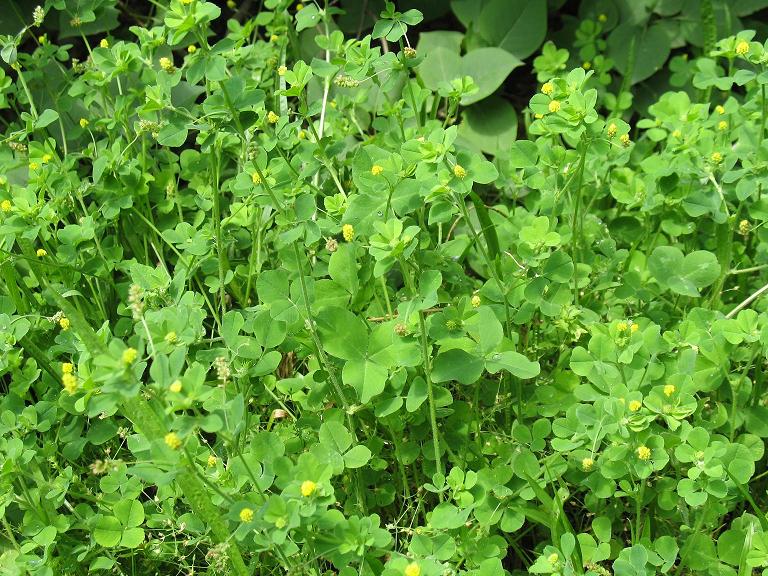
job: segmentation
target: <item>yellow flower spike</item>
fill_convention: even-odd
[[[585,457],[582,461],[582,469],[586,472],[591,471],[594,465],[594,460],[590,457]]]
[[[616,134],[618,129],[617,125],[615,123],[611,123],[608,127],[607,130],[607,134],[609,138],[613,138]]]
[[[62,374],[62,384],[64,389],[67,393],[71,395],[75,393],[78,387],[77,378],[73,374],[69,373]]]
[[[73,364],[68,362],[63,362],[61,368],[63,374],[72,374],[74,370],[74,368]]]
[[[675,393],[676,388],[675,386],[671,384],[667,384],[666,386],[665,384],[663,391],[664,395],[668,397],[673,396],[671,395]]]
[[[180,380],[176,380],[170,384],[169,388],[170,392],[175,393],[180,393],[182,390],[182,384]]]
[[[252,180],[253,184],[257,185],[261,184],[262,180],[258,173],[259,172],[253,172],[251,176],[252,176]]]
[[[554,89],[554,85],[550,82],[546,82],[542,85],[541,90],[541,92],[546,95],[550,95],[553,93]]]
[[[30,162],[29,164],[29,168],[31,171],[35,171],[39,169],[40,165],[36,162]]]
[[[723,106],[722,105],[718,105],[715,107],[715,111],[720,115],[721,115],[725,114],[725,110]]]
[[[9,199],[8,201],[7,199],[0,202],[0,209],[4,212],[10,212],[12,209],[12,204]]]
[[[281,65],[278,69],[277,71],[279,76],[284,76],[288,70],[286,66],[285,65]]]
[[[41,248],[39,248],[38,250],[37,248],[36,254],[38,258],[42,258],[46,256],[47,256],[47,252],[45,249]]]
[[[316,483],[310,480],[305,480],[301,485],[300,490],[303,497],[309,497],[315,492],[317,487]]]
[[[560,110],[561,106],[560,102],[556,100],[552,100],[548,105],[548,109],[550,113],[556,113]]]
[[[122,352],[121,360],[123,364],[128,365],[132,364],[138,356],[138,352],[135,348],[129,347]]]
[[[279,40],[279,36],[275,34],[272,34],[269,39],[271,43],[274,43],[278,41]]]
[[[269,112],[267,116],[267,121],[271,124],[276,124],[279,120],[280,117],[273,111],[269,111]]]
[[[110,47],[108,39],[104,38],[100,41],[99,47],[107,49]]]
[[[470,301],[473,308],[477,308],[481,305],[482,301],[480,295],[476,294],[471,297],[471,301]]]
[[[382,166],[376,164],[372,166],[371,170],[371,174],[374,176],[378,176],[383,173],[384,170]]]
[[[722,162],[723,158],[722,154],[719,152],[713,152],[710,157],[711,162],[715,164],[718,164]]]
[[[342,235],[345,241],[350,242],[354,239],[354,227],[350,224],[344,224],[342,227]]]
[[[460,179],[462,179],[466,177],[467,173],[466,169],[457,163],[453,168],[453,172],[456,177]]]
[[[737,54],[741,56],[745,56],[749,51],[750,50],[750,46],[748,42],[741,40],[737,45],[735,50]]]
[[[42,156],[41,161],[44,164],[50,162],[52,159],[53,158],[51,154],[47,153]]]
[[[83,118],[82,117],[79,121],[79,126],[80,124],[81,128],[85,128],[89,125],[89,121],[87,119]]]
[[[640,460],[646,461],[650,459],[651,455],[651,451],[648,447],[644,446],[640,446],[637,450],[637,455]]]
[[[625,147],[627,147],[631,144],[631,140],[628,134],[624,134],[620,136],[620,140],[621,144]]]
[[[632,412],[636,412],[640,410],[642,406],[642,402],[638,400],[631,400],[629,404],[629,410]]]
[[[197,50],[197,46],[193,44],[192,44],[187,47],[187,52],[190,54],[194,54]]]
[[[159,64],[162,70],[167,71],[165,72],[170,72],[174,69],[174,65],[170,58],[166,57],[161,57],[159,60]]]
[[[254,514],[253,510],[249,508],[244,508],[240,511],[239,516],[240,520],[245,523],[253,521]]]
[[[617,325],[617,330],[620,332],[626,331],[628,327],[627,322],[623,321],[620,321]]]
[[[59,325],[63,331],[68,331],[71,325],[71,324],[69,319],[65,317],[62,317],[59,321]]]
[[[723,131],[728,129],[728,124],[727,122],[723,120],[718,123],[718,130]]]
[[[181,447],[182,443],[181,438],[174,432],[170,432],[164,436],[164,441],[167,446],[173,450],[177,450]]]
[[[217,457],[213,455],[209,455],[207,461],[207,465],[210,469],[210,467],[215,467],[218,461]]]
[[[404,576],[420,576],[421,572],[420,566],[415,562],[410,562],[406,567],[403,572]]]

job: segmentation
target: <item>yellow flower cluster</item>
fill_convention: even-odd
[[[170,392],[175,393],[180,393],[182,389],[182,384],[180,380],[176,380],[170,384],[169,388]]]
[[[126,349],[122,352],[121,360],[123,364],[128,365],[132,364],[136,360],[138,353],[136,349],[130,347]]]
[[[254,514],[253,510],[249,508],[244,508],[240,511],[239,516],[240,520],[245,523],[253,521]]]
[[[376,164],[372,166],[371,170],[371,174],[374,176],[378,176],[383,173],[384,170],[382,166]]]
[[[482,301],[480,295],[478,294],[474,294],[471,298],[471,304],[473,308],[477,308],[481,305]]]
[[[59,325],[63,331],[67,331],[70,328],[71,324],[69,319],[63,316],[59,319]]]
[[[279,120],[280,117],[273,111],[269,111],[269,112],[267,116],[267,121],[271,124],[276,124]]]
[[[648,447],[644,446],[640,446],[637,450],[638,459],[646,461],[650,459],[651,455],[651,451]]]
[[[590,457],[585,457],[582,461],[582,469],[586,472],[591,471],[594,465],[594,460]]]
[[[174,432],[170,432],[164,436],[164,441],[167,446],[173,450],[177,450],[182,446],[182,442],[179,436]]]
[[[629,410],[632,412],[636,412],[640,410],[642,406],[642,402],[638,400],[631,400],[629,404]]]
[[[350,242],[354,237],[354,227],[350,224],[344,224],[342,227],[342,235],[345,241]]]
[[[676,388],[675,386],[671,384],[667,384],[666,386],[665,384],[663,391],[664,395],[668,397],[673,396],[671,395],[675,393]]]
[[[461,166],[462,165],[456,164],[453,168],[453,172],[456,177],[460,179],[462,179],[466,177],[467,173],[466,169]]]
[[[741,40],[737,45],[735,50],[738,55],[742,56],[746,55],[749,51],[750,50],[750,46],[748,42]]]
[[[420,576],[421,572],[420,566],[415,562],[410,562],[404,570],[404,576]]]
[[[301,485],[300,489],[302,496],[307,497],[311,496],[315,492],[317,487],[316,483],[310,480],[305,480]]]

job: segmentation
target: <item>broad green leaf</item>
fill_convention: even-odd
[[[482,37],[491,44],[507,51],[521,59],[527,58],[537,50],[545,38],[547,29],[547,0],[491,0],[482,10],[477,22],[477,30]]]
[[[121,539],[123,531],[123,528],[118,519],[113,516],[104,516],[97,521],[94,527],[93,534],[94,538],[99,545],[106,547],[112,547],[117,546]]]
[[[522,65],[522,61],[503,49],[490,47],[473,50],[465,55],[461,60],[461,75],[455,75],[450,79],[466,76],[471,76],[479,89],[475,92],[464,96],[460,103],[465,106],[480,101],[493,93],[504,81],[512,70]]]
[[[655,249],[648,260],[648,269],[651,274],[661,286],[667,287],[674,292],[682,295],[694,297],[700,296],[699,289],[710,285],[719,277],[721,269],[716,257],[713,253],[701,250],[685,255],[677,248],[668,246],[660,246]]]
[[[440,353],[435,359],[432,368],[431,377],[434,382],[445,382],[455,380],[463,384],[467,385],[475,383],[480,377],[483,371],[484,363],[483,359],[460,349],[453,349]]]
[[[614,62],[616,67],[623,75],[631,70],[632,74],[631,83],[635,84],[650,77],[662,67],[669,56],[671,49],[670,37],[664,27],[656,24],[646,28],[639,27],[629,23],[625,23],[619,26],[612,31],[608,39],[609,53]],[[631,52],[630,48],[634,42],[634,62],[627,62]]]
[[[344,425],[334,421],[330,421],[322,424],[319,431],[319,439],[321,443],[331,448],[340,454],[342,454],[348,450],[352,444],[353,440],[353,436]]]
[[[127,528],[124,532],[120,541],[120,546],[128,548],[137,548],[144,542],[145,534],[143,529],[138,527]]]
[[[357,445],[349,450],[344,456],[344,463],[346,468],[360,468],[369,462],[372,455],[370,450],[365,445]]]
[[[357,292],[359,284],[357,270],[357,262],[355,258],[355,247],[349,244],[340,244],[330,258],[328,268],[330,277],[352,295]]]
[[[496,373],[500,370],[505,370],[517,377],[523,379],[529,379],[537,376],[540,372],[540,364],[536,361],[531,361],[521,354],[513,351],[492,353],[487,359],[486,366],[489,372]]]
[[[366,403],[383,391],[385,387],[388,374],[388,370],[382,366],[372,361],[365,359],[347,360],[342,372],[342,376],[344,383],[354,387],[361,402]]]
[[[130,527],[139,526],[144,520],[145,515],[143,505],[136,500],[122,500],[115,505],[113,509],[115,516],[123,526]]]
[[[496,96],[487,97],[482,103],[475,104],[464,109],[462,115],[462,121],[459,127],[459,135],[463,143],[479,151],[495,155],[500,155],[510,149],[516,138],[518,129],[518,119],[514,108],[505,100]]]
[[[368,329],[361,318],[348,310],[340,308],[327,308],[321,312],[317,319],[317,325],[324,348],[330,355],[346,360],[359,360],[365,358],[368,348]]]

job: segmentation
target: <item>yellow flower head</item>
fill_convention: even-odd
[[[606,22],[608,18],[606,14],[602,13],[599,15],[598,16],[598,20],[599,22],[604,23]]]
[[[711,162],[715,164],[720,164],[718,163],[722,162],[723,158],[722,154],[719,152],[713,152],[710,157]]]
[[[471,298],[471,304],[473,308],[477,308],[481,305],[482,301],[480,295],[478,294],[474,294]]]
[[[718,123],[718,129],[721,131],[727,130],[728,126],[728,123],[725,121],[723,120]]]
[[[180,393],[182,389],[182,384],[180,380],[176,380],[170,384],[169,389],[172,393]]]
[[[642,402],[638,400],[631,400],[629,404],[629,410],[632,412],[636,412],[640,410],[642,406]]]
[[[270,124],[276,124],[278,121],[280,117],[274,111],[270,111],[267,116],[267,119]]]
[[[233,0],[227,0],[227,7],[233,10],[235,9],[237,5],[235,1]]]
[[[635,323],[633,323],[630,327],[630,332],[633,333],[637,332],[639,328],[639,325]]]
[[[420,576],[421,572],[420,566],[415,562],[410,562],[404,570],[404,576]]]
[[[194,0],[182,0],[182,4],[187,5],[191,4]]]
[[[640,446],[637,450],[637,454],[639,459],[646,461],[650,459],[651,455],[651,449],[645,446]]]
[[[63,375],[64,374],[72,374],[74,370],[74,368],[73,364],[68,362],[64,362],[61,367]]]
[[[47,153],[42,156],[41,161],[44,164],[50,162],[53,157],[51,154]]]
[[[279,36],[275,34],[272,34],[270,37],[270,42],[274,43],[278,41],[279,40]]]
[[[254,514],[253,510],[249,508],[244,508],[240,511],[239,516],[240,520],[245,523],[253,521]]]
[[[38,248],[36,252],[37,257],[41,258],[47,256],[47,252],[45,249],[41,248]]]
[[[620,332],[626,331],[628,327],[627,322],[623,321],[620,321],[617,325],[617,330]]]
[[[175,331],[170,331],[165,335],[164,340],[165,342],[169,344],[173,344],[177,342],[178,338],[178,337]]]
[[[682,136],[682,134],[680,130],[679,129],[675,129],[671,134],[673,138],[680,139]]]
[[[159,60],[159,64],[162,69],[167,72],[171,72],[174,68],[173,62],[167,57],[161,57]]]
[[[608,127],[607,129],[607,133],[608,137],[612,138],[616,135],[618,128],[616,124],[615,123],[611,123]]]
[[[197,50],[197,49],[196,45],[192,44],[187,47],[187,52],[190,54],[194,54]]]
[[[99,44],[101,48],[109,48],[109,43],[108,39],[104,38],[100,41],[100,44]]]
[[[676,391],[676,387],[675,386],[671,384],[667,384],[666,386],[665,384],[663,391],[665,396],[670,397]]]
[[[173,450],[177,450],[181,447],[182,443],[181,438],[174,432],[170,432],[164,436],[164,441],[167,446]]]
[[[342,227],[342,234],[345,241],[350,242],[354,237],[354,227],[350,224],[344,224]]]
[[[559,111],[561,107],[561,106],[560,102],[556,100],[552,100],[548,105],[548,109],[550,113],[555,113]]]
[[[628,134],[624,134],[619,137],[621,144],[625,147],[627,147],[632,143]]]
[[[718,105],[715,107],[715,111],[720,115],[721,115],[725,114],[725,110],[723,106],[722,105]]]
[[[467,173],[466,169],[457,163],[453,168],[453,172],[456,177],[460,179],[462,179],[466,177]]]
[[[89,125],[89,121],[87,119],[83,118],[82,117],[79,121],[81,128],[85,128]]]
[[[585,457],[582,461],[582,469],[587,472],[591,470],[592,470],[594,464],[594,460],[590,457]]]
[[[554,92],[554,86],[551,82],[547,82],[542,85],[541,92],[546,95],[550,95]]]
[[[69,373],[62,374],[62,384],[64,389],[67,393],[71,395],[75,393],[77,389],[77,378],[73,374]]]
[[[543,114],[539,113],[535,113],[534,116],[535,119],[541,119],[543,118]]]
[[[288,70],[286,66],[285,65],[281,65],[278,69],[277,71],[279,76],[284,76]]]
[[[373,165],[371,169],[371,173],[373,176],[377,176],[383,173],[384,170],[382,166],[376,164],[374,165]]]
[[[9,199],[8,201],[7,199],[0,202],[0,209],[4,212],[10,212],[12,208],[12,204]]]
[[[736,53],[741,56],[742,56],[746,55],[749,51],[750,50],[750,46],[748,42],[742,40],[737,44],[736,49]]]
[[[209,467],[215,467],[218,461],[217,457],[213,455],[209,455],[207,461],[207,466]]]
[[[29,169],[32,171],[36,171],[40,167],[39,163],[35,162],[30,162],[29,165]]]
[[[295,9],[297,12],[302,10],[304,7],[303,2],[302,4],[301,2],[296,5]]]
[[[739,222],[738,230],[741,235],[745,236],[750,232],[751,226],[750,221],[746,219],[744,219]]]
[[[301,485],[300,489],[302,496],[307,497],[311,496],[315,491],[317,487],[316,483],[310,480],[305,480]]]
[[[591,62],[587,61],[586,61],[582,64],[582,68],[586,70],[587,70],[591,69],[592,65]]]
[[[262,180],[258,172],[253,172],[252,175],[252,180],[253,184],[257,185],[261,184]]]
[[[300,130],[297,136],[300,140],[306,139],[306,131],[304,130]]]
[[[69,319],[65,317],[61,317],[59,321],[59,324],[62,330],[65,331],[69,330],[71,324]]]
[[[129,365],[133,363],[136,359],[138,354],[137,350],[131,347],[129,347],[122,352],[121,361],[122,359],[123,364]]]

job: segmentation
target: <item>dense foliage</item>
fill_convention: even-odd
[[[0,574],[47,576],[83,574],[320,574],[403,576],[556,574],[745,576],[768,573],[768,393],[765,374],[768,345],[768,222],[767,45],[759,0],[435,1],[397,5],[381,2],[203,1],[48,0],[41,6],[11,0],[0,38],[0,118],[4,128],[0,159]]]

